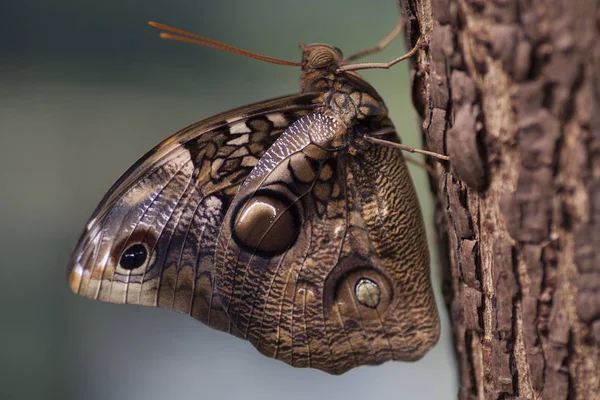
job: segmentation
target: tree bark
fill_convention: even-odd
[[[430,180],[437,200],[436,219],[440,253],[446,273],[445,296],[452,321],[454,341],[460,374],[459,399],[600,399],[600,0],[398,0],[407,19],[407,36],[412,44],[421,36],[424,45],[412,67],[413,101],[421,119],[427,149],[451,156],[450,166],[430,161],[438,173]]]

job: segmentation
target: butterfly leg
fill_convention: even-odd
[[[413,48],[406,54],[386,63],[362,63],[346,65],[343,65],[337,68],[336,72],[350,71],[366,69],[387,69],[396,64],[413,56],[419,50],[421,42],[421,37],[417,41],[417,42]]]
[[[423,162],[417,160],[413,158],[406,155],[404,157],[407,162],[412,164],[427,171],[430,175],[435,176],[435,170],[429,165]]]
[[[388,140],[378,139],[377,136],[382,136],[390,134],[395,132],[394,128],[390,127],[387,127],[382,129],[371,133],[367,136],[363,136],[365,140],[373,144],[380,145],[388,147],[397,148],[404,151],[421,154],[439,159],[445,161],[450,161],[450,158],[448,156],[433,152],[425,150],[417,149],[411,146],[405,144],[393,142]]]
[[[372,54],[382,51],[386,47],[395,39],[405,26],[405,21],[404,16],[400,15],[397,23],[392,31],[381,41],[377,45],[370,48],[364,49],[345,58],[344,63],[348,63],[349,62],[366,56]]]
[[[371,143],[381,145],[388,147],[396,148],[413,153],[421,154],[439,159],[445,161],[450,161],[449,157],[438,153],[432,152],[425,150],[417,149],[411,146],[403,144],[375,138],[367,135],[364,139]]]

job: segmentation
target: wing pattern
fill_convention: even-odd
[[[214,294],[214,250],[220,226],[228,206],[240,185],[266,151],[292,122],[319,106],[317,96],[309,94],[292,96],[262,103],[220,115],[186,128],[164,141],[131,168],[110,190],[93,215],[73,254],[68,278],[73,291],[88,297],[116,303],[138,304],[163,307],[187,313],[212,327],[223,330],[230,330],[230,324]]]
[[[234,199],[225,217],[218,241],[215,259],[218,292],[223,306],[233,325],[262,353],[298,367],[318,368],[331,373],[342,373],[358,365],[375,364],[394,359],[414,359],[421,356],[416,350],[437,337],[434,332],[424,333],[415,327],[425,324],[435,327],[437,322],[433,300],[420,304],[414,301],[430,290],[428,273],[421,266],[430,264],[425,243],[410,242],[405,246],[396,246],[404,236],[424,232],[418,208],[414,208],[414,192],[400,151],[383,148],[364,148],[358,157],[336,147],[337,136],[348,136],[342,122],[317,112],[303,117],[291,126],[263,156]]]

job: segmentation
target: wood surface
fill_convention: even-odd
[[[440,255],[444,262],[446,299],[452,322],[453,335],[460,374],[459,399],[600,399],[600,76],[600,2],[596,0],[398,0],[407,17],[407,34],[412,41],[421,34],[427,45],[412,65],[412,97],[421,119],[424,139],[429,150],[450,155],[452,168],[447,170],[436,164],[437,175],[430,180],[436,199],[436,226]]]

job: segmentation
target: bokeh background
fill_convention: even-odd
[[[363,399],[368,398],[455,399],[457,388],[446,311],[441,303],[439,267],[432,248],[434,284],[444,327],[440,343],[418,363],[389,363],[376,367],[361,367],[338,377],[311,370],[299,370],[261,356],[250,344],[207,328],[191,318],[165,310],[100,303],[74,296],[65,283],[65,268],[69,254],[89,216],[105,192],[126,168],[155,144],[186,125],[234,107],[297,91],[298,69],[259,62],[207,48],[159,40],[158,32],[146,25],[147,20],[157,20],[265,55],[294,60],[299,59],[298,42],[325,42],[341,47],[347,54],[374,45],[393,28],[398,12],[395,0],[236,0],[103,0],[1,0],[0,9],[0,174],[2,186],[0,201],[0,399],[262,399]],[[388,71],[363,72],[387,102],[393,118],[405,142],[420,148],[416,117],[409,98],[407,65],[400,65]],[[432,208],[424,171],[412,168],[430,234]],[[368,59],[386,61],[403,52],[401,38],[392,44],[387,51]]]

